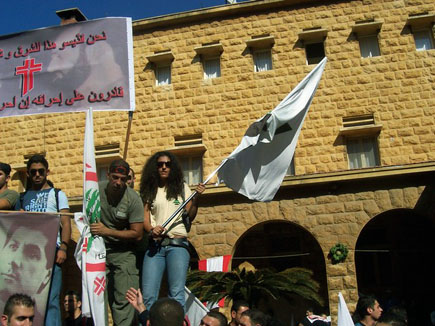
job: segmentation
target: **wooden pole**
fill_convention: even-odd
[[[133,116],[133,111],[129,111],[128,114],[128,125],[126,135],[125,145],[124,148],[123,159],[126,160],[127,158],[128,149],[130,133],[131,131],[131,127]]]

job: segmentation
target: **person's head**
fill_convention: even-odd
[[[267,315],[266,315],[262,312],[258,310],[252,309],[246,311],[241,314],[240,323],[241,326],[266,326],[267,322]]]
[[[231,317],[234,322],[238,325],[240,322],[240,318],[242,313],[245,311],[249,310],[249,303],[243,300],[237,300],[235,301],[234,301],[232,306],[231,309]]]
[[[183,173],[180,165],[175,155],[167,151],[157,152],[148,159],[144,166],[141,178],[140,189],[141,197],[145,203],[151,203],[154,199],[157,192],[157,188],[159,187],[165,186],[167,190],[167,199],[175,198],[182,192],[183,182]]]
[[[4,188],[7,188],[7,184],[10,179],[10,176],[11,168],[9,164],[0,162],[0,190]]]
[[[41,189],[47,182],[47,178],[49,174],[49,167],[48,162],[43,155],[38,154],[31,156],[27,163],[27,177],[30,182],[33,189]]]
[[[180,303],[173,299],[169,298],[161,298],[154,303],[151,307],[149,313],[149,319],[147,325],[150,326],[182,326],[184,321],[184,312],[183,308]]]
[[[124,192],[128,178],[128,176],[130,169],[129,165],[126,161],[121,159],[118,159],[111,162],[107,176],[109,181],[108,186],[109,193],[114,194],[121,194]]]
[[[49,262],[48,253],[51,250],[49,240],[49,235],[45,233],[50,231],[45,229],[37,230],[24,226],[15,221],[10,227],[4,245],[0,248],[2,260],[0,268],[0,287],[15,288],[13,289],[30,294],[40,294],[43,290],[48,288],[51,273],[50,272],[52,263]]]
[[[228,322],[227,318],[221,313],[217,311],[209,311],[202,319],[200,323],[201,326],[227,326]]]
[[[1,318],[1,326],[29,326],[33,325],[33,320],[35,312],[35,302],[32,298],[27,295],[23,294],[14,294],[8,298],[5,305],[3,314]]]
[[[134,189],[135,178],[135,174],[133,169],[130,168],[129,173],[127,178],[127,182],[126,182],[129,187]]]
[[[74,316],[74,313],[80,311],[82,302],[81,301],[80,297],[77,292],[73,291],[68,291],[65,296],[64,301],[64,306],[65,310],[70,316]]]
[[[369,318],[375,321],[377,321],[381,316],[383,310],[382,309],[377,300],[374,296],[361,296],[358,301],[356,308],[356,313],[359,319],[361,320],[365,318]]]
[[[307,308],[306,311],[306,316],[312,316],[314,312],[314,309],[310,307],[311,308]]]

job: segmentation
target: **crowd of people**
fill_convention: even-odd
[[[198,198],[206,189],[202,183],[196,187],[196,193],[175,218],[166,224],[168,217],[191,196],[191,190],[184,181],[181,167],[176,157],[171,152],[158,152],[151,156],[142,169],[139,192],[134,191],[135,174],[126,161],[121,159],[111,162],[107,174],[107,180],[99,183],[101,206],[101,220],[90,225],[91,234],[104,238],[106,250],[107,295],[114,325],[134,325],[138,318],[141,325],[154,326],[191,325],[185,317],[185,304],[184,289],[190,257],[187,238],[190,226],[198,211]],[[36,273],[46,277],[35,291],[27,289],[34,295],[43,290],[48,291],[44,322],[46,326],[93,325],[92,319],[82,316],[80,295],[71,291],[66,294],[63,304],[68,317],[61,322],[60,293],[62,285],[61,265],[65,262],[71,235],[71,226],[67,196],[62,190],[55,188],[48,178],[50,173],[48,161],[41,155],[34,155],[27,161],[27,190],[20,194],[8,188],[11,170],[10,164],[0,163],[0,210],[18,210],[32,212],[59,212],[60,226],[55,245],[55,260],[53,265],[38,267],[50,271]],[[250,308],[247,302],[235,300],[231,309],[231,319],[229,323],[224,315],[216,311],[211,311],[202,318],[200,325],[211,326],[278,326],[284,324],[258,310]],[[385,313],[375,297],[364,296],[359,299],[353,318],[356,326],[398,326],[407,325],[406,311],[400,308],[392,309]],[[1,320],[2,325],[31,325],[41,303],[26,294],[9,293]],[[25,275],[24,261],[34,259],[37,252],[32,251],[33,256],[23,254],[19,263],[16,258],[4,264],[5,275]],[[306,316],[297,326],[330,326],[330,319],[321,314],[315,315],[312,309],[307,309]],[[145,234],[149,240],[139,269],[137,261],[137,249]],[[165,271],[167,276],[169,298],[159,299],[160,284]],[[32,248],[30,243],[24,246],[28,252]],[[3,247],[11,240],[6,237]],[[26,288],[17,288],[25,293]]]
[[[187,236],[198,209],[198,198],[206,188],[203,184],[199,184],[194,195],[181,211],[167,225],[163,226],[168,218],[191,194],[191,190],[184,181],[182,169],[176,157],[171,152],[158,152],[149,158],[143,168],[139,193],[134,190],[135,176],[127,161],[120,159],[111,162],[107,174],[107,180],[99,183],[101,207],[101,220],[90,225],[91,235],[104,237],[106,249],[107,295],[112,314],[114,325],[134,325],[136,315],[133,307],[126,298],[127,291],[131,288],[139,289],[141,279],[144,304],[150,308],[157,301],[164,272],[168,274],[169,297],[175,299],[184,310],[184,289],[190,257]],[[61,326],[60,294],[62,283],[61,266],[66,259],[71,236],[71,221],[67,196],[62,190],[55,188],[48,178],[50,173],[48,161],[41,155],[34,155],[27,161],[27,180],[26,191],[20,194],[7,187],[10,180],[11,166],[6,163],[0,163],[0,210],[12,210],[34,212],[60,212],[60,226],[56,243],[55,263],[47,268],[48,280],[45,284],[50,284],[44,322],[47,326]],[[137,259],[137,246],[144,236],[144,231],[148,236],[149,242],[145,251],[142,268],[138,268]],[[12,261],[4,268],[11,268],[7,275],[12,275],[12,270],[17,263]],[[78,297],[72,294],[68,300],[78,302]],[[37,302],[35,310],[42,304]],[[38,293],[28,291],[34,295]]]

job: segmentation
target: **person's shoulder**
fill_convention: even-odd
[[[128,195],[131,199],[135,201],[137,200],[141,200],[141,198],[138,192],[132,188],[131,188],[127,186],[127,187],[126,191]]]
[[[18,192],[14,190],[10,189],[6,189],[2,194],[1,198],[2,197],[14,198],[16,200],[20,196]]]
[[[7,193],[12,194],[16,196],[19,196],[19,193],[17,191],[10,189],[6,189],[4,193]]]

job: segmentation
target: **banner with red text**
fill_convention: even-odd
[[[105,18],[95,20],[34,30],[0,37],[0,117],[50,113],[84,111],[91,107],[95,110],[133,110],[135,105],[131,18]]]
[[[0,255],[1,259],[0,268],[0,311],[4,312],[4,306],[9,296],[16,293],[23,293],[29,295],[34,299],[36,304],[34,321],[34,325],[43,325],[51,278],[52,268],[54,263],[56,247],[56,242],[60,219],[58,214],[19,212],[12,212],[10,213],[0,213]]]

